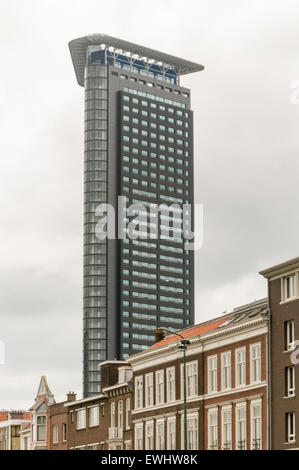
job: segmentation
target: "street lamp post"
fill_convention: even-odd
[[[159,328],[162,330],[166,332],[180,337],[180,343],[179,347],[183,352],[183,386],[184,408],[184,450],[187,450],[187,397],[187,393],[186,372],[186,354],[187,346],[191,344],[189,340],[184,338],[180,333],[171,331],[163,328]]]

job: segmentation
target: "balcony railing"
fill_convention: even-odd
[[[245,450],[246,448],[246,442],[245,440],[241,440],[239,441],[238,442],[238,450]]]
[[[122,439],[123,437],[123,430],[122,428],[114,427],[110,427],[109,430],[109,440],[116,439]]]
[[[227,441],[223,443],[223,450],[231,450],[232,448],[232,443],[231,441]]]
[[[209,446],[209,450],[218,450],[218,441],[212,441],[210,445]]]
[[[255,450],[260,450],[261,448],[261,440],[260,438],[256,438],[252,440],[252,449]]]

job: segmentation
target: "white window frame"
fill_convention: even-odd
[[[221,353],[221,389],[224,390],[230,390],[232,386],[232,364],[231,351],[228,351]],[[225,384],[225,369],[229,369],[229,384]],[[229,365],[225,365],[225,358],[229,358]]]
[[[145,450],[154,450],[154,421],[152,420],[145,422]],[[150,434],[149,431],[149,430],[151,430]],[[150,441],[148,440],[151,439]]]
[[[143,424],[142,422],[140,423],[136,423],[135,426],[134,433],[135,443],[134,448],[135,446],[135,450],[143,450]]]
[[[186,363],[186,394],[187,398],[194,398],[198,396],[198,361],[191,361]],[[181,396],[183,399],[184,395],[184,368],[183,370],[184,365],[182,363],[181,365]],[[189,390],[189,377],[191,377],[192,378],[191,383],[191,390]],[[195,373],[189,375],[190,368],[193,373],[195,369]]]
[[[250,413],[251,417],[250,424],[250,433],[251,449],[254,450],[262,450],[262,399],[257,399],[259,400],[255,400],[251,401],[250,406]],[[254,408],[257,408],[255,407],[259,407],[260,411],[260,416],[257,418],[255,418],[254,413]],[[258,433],[256,433],[260,436],[258,438],[255,433],[256,428],[255,423],[259,418],[259,429]],[[256,449],[256,448],[254,440],[256,439],[260,439],[260,445],[259,449]]]
[[[298,298],[298,272],[293,272],[281,278],[281,301],[282,303],[291,301],[297,298]],[[288,296],[288,284],[289,280],[291,280],[290,289],[290,293]]]
[[[167,450],[176,450],[176,416],[172,416],[167,418]],[[170,425],[173,424],[174,424],[174,433],[170,433]],[[174,439],[173,437],[174,435]]]
[[[286,350],[289,351],[293,350],[295,347],[295,325],[294,320],[290,320],[285,323],[286,327]],[[290,336],[290,324],[291,326],[291,332],[292,332]]]
[[[154,402],[154,382],[153,373],[149,373],[145,375],[145,407],[148,407],[153,406]],[[151,384],[149,384],[149,382],[151,379]]]
[[[173,402],[176,400],[176,376],[175,372],[176,372],[174,365],[173,367],[167,368],[166,371],[166,375],[167,379],[166,381],[167,397],[167,401],[168,403]],[[173,390],[172,395],[174,396],[171,396],[171,389],[170,384],[172,383],[173,385]],[[173,373],[173,379],[174,380],[170,381],[170,374]]]
[[[78,430],[85,429],[86,427],[86,408],[82,408],[77,410],[76,409],[77,419],[77,425],[76,429]]]
[[[130,416],[131,404],[131,400],[132,399],[128,398],[126,400],[126,428],[127,430],[130,429]]]
[[[118,428],[123,429],[123,400],[118,400],[117,407],[118,405]]]
[[[262,349],[261,342],[259,342],[250,345],[250,371],[251,383],[259,383],[261,382],[262,370]],[[259,360],[259,377],[257,378],[254,377],[254,363],[258,358]],[[260,354],[257,359],[253,357],[254,351],[254,349],[259,347]]]
[[[165,400],[165,389],[164,374],[164,370],[162,369],[157,371],[156,370],[155,376],[156,382],[155,386],[156,384],[156,405],[163,404],[164,404]],[[159,389],[162,391],[162,395],[160,398],[159,395]],[[160,376],[162,379],[162,381],[160,383],[159,378]],[[159,384],[162,387],[160,388],[159,388]]]
[[[208,393],[218,392],[218,359],[217,355],[210,355],[212,356],[208,356],[207,360],[208,364],[207,371],[208,369]],[[213,388],[212,386],[212,378],[211,373],[212,371],[214,375],[215,373],[215,383]],[[215,361],[214,360],[216,361],[216,367],[212,369],[211,366],[211,361]]]
[[[232,405],[228,406],[222,407],[222,413],[221,424],[222,422],[221,439],[222,449],[227,450],[231,450],[232,448]],[[230,414],[230,420],[229,422],[225,422],[225,416],[226,412]],[[226,429],[225,425],[229,425],[229,435],[225,436],[225,428]],[[227,438],[225,442],[225,437],[226,437]]]
[[[139,376],[135,378],[135,408],[136,410],[144,408],[143,407],[143,376]]]
[[[245,439],[244,440],[245,442],[244,449],[241,450],[246,450],[247,448],[247,413],[246,402],[242,402],[237,404],[235,410],[235,426],[236,442],[235,447],[236,445],[236,450],[240,450],[239,447],[239,442],[241,441],[240,436],[241,438],[239,431],[239,422],[245,423],[244,426]],[[245,418],[239,421],[238,416],[241,409],[245,410]]]
[[[112,428],[114,428],[116,424],[115,413],[115,401],[113,401],[110,406],[111,413],[110,422]]]
[[[295,378],[295,369],[294,365],[286,368],[286,393],[287,391],[286,396],[289,397],[294,397],[295,395],[295,383],[296,385]],[[292,385],[291,387],[291,383],[292,381]]]
[[[287,443],[294,443],[296,440],[296,429],[295,412],[289,412],[286,414],[287,424]],[[293,420],[293,433],[289,432],[291,431],[291,420]]]
[[[156,420],[156,445],[155,450],[165,450],[165,419],[163,418],[161,418]],[[161,429],[161,427],[163,431],[162,434],[159,434],[159,429]],[[160,441],[159,437],[161,436],[162,437],[161,441]]]
[[[89,427],[95,427],[99,425],[99,406],[97,405],[95,406],[89,407]]]
[[[198,413],[194,412],[190,412],[189,414],[187,411],[187,450],[197,450],[198,448],[198,425],[199,427],[198,418]],[[181,418],[181,449],[184,450],[184,416],[182,413]],[[190,422],[195,423],[195,426],[190,427]],[[190,433],[192,436],[192,442],[190,442]]]
[[[208,449],[211,450],[218,450],[219,443],[218,440],[218,408],[212,408],[208,410]],[[212,418],[216,418],[216,423],[212,423]],[[215,434],[215,429],[216,431],[216,437]]]
[[[245,345],[244,347],[237,348],[235,351],[235,386],[238,387],[245,386],[246,384],[246,359],[247,353]],[[238,354],[240,353],[244,354],[244,360],[240,361],[238,361]],[[239,365],[241,365],[241,373],[242,377],[240,376],[239,371]]]

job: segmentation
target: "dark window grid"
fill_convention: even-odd
[[[129,187],[129,192],[121,191],[121,195],[124,196],[131,194],[131,197],[138,196],[138,194],[134,194],[133,190],[143,191],[150,193],[156,193],[155,197],[150,194],[144,194],[139,195],[148,199],[146,200],[153,200],[149,202],[160,204],[164,203],[175,204],[187,204],[187,200],[191,201],[191,192],[188,196],[174,193],[170,194],[167,190],[163,190],[156,188],[152,188],[152,190],[149,188],[145,188],[141,186],[137,186],[130,184],[132,183],[128,183],[123,186]],[[183,199],[183,202],[180,202],[168,200],[164,200],[161,196],[166,196]]]
[[[131,164],[131,172],[123,171],[122,176],[129,176],[129,178],[134,178],[148,181],[153,182],[157,184],[157,188],[151,188],[153,189],[160,189],[158,184],[163,184],[166,186],[174,186],[183,189],[191,189],[192,179],[183,175],[177,175],[171,172],[168,173],[167,170],[160,170],[159,168],[155,169],[147,167],[149,172],[156,172],[158,177],[154,177],[149,174],[148,176],[144,176],[140,174],[135,174],[132,172],[132,168],[138,168],[142,165],[137,165]],[[161,173],[166,177],[174,175],[175,180],[174,182],[170,182],[166,180],[160,178]],[[130,181],[128,183],[123,181],[123,185],[127,185],[129,184],[135,187],[136,185]],[[180,177],[183,179],[183,183],[178,183],[176,179]],[[145,189],[145,187],[138,183],[138,187]],[[187,180],[191,184],[185,185]],[[141,169],[144,169],[143,165]],[[148,185],[147,188],[150,188]],[[170,194],[174,194],[174,192]]]

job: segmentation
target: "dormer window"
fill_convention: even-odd
[[[298,296],[298,292],[297,285],[298,284],[297,279],[297,273],[295,273],[282,278],[282,301],[287,301],[295,298]]]
[[[123,383],[127,382],[131,379],[133,374],[131,369],[129,368],[120,368],[119,371],[119,383]]]

